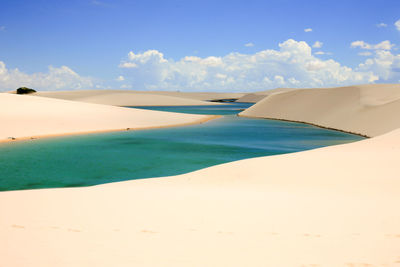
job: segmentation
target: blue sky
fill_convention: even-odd
[[[3,64],[3,79],[0,74],[0,90],[13,89],[18,83],[44,90],[90,88],[120,88],[178,90],[237,90],[246,91],[268,89],[281,86],[292,87],[312,87],[374,82],[399,82],[400,24],[397,28],[395,23],[400,20],[400,1],[396,0],[298,1],[290,0],[268,1],[207,1],[162,1],[94,0],[46,1],[0,0],[0,60]],[[295,41],[287,43],[285,52],[280,46],[289,40]],[[262,54],[257,53],[268,50],[278,52]],[[131,62],[130,67],[122,67],[126,62]],[[311,56],[304,44],[311,47]],[[318,40],[322,45],[312,47]],[[351,46],[354,41],[364,41],[355,45]],[[216,61],[210,65],[208,57]],[[391,42],[377,47],[383,41]],[[45,82],[54,79],[54,85]],[[339,72],[341,77],[331,78]],[[186,57],[195,57],[188,60],[181,61]],[[130,51],[136,56],[127,56]],[[234,70],[228,66],[237,66]]]

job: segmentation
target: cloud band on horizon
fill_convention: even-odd
[[[316,56],[325,52],[319,51],[313,52],[311,46],[305,42],[289,39],[279,44],[278,50],[270,49],[264,50],[251,54],[231,53],[221,57],[212,56],[208,57],[186,56],[177,61],[165,58],[163,53],[157,50],[150,50],[140,53],[129,52],[127,58],[120,63],[119,67],[122,73],[112,81],[103,81],[89,77],[83,77],[68,67],[62,66],[58,68],[50,66],[48,72],[42,73],[27,74],[15,69],[7,69],[5,63],[0,60],[0,91],[14,90],[22,85],[40,90],[66,90],[100,88],[120,88],[142,90],[223,91],[253,91],[271,89],[279,87],[309,88],[314,87],[329,87],[378,82],[396,83],[400,82],[400,54],[396,55],[389,50],[394,46],[388,41],[384,41],[376,45],[372,45],[362,41],[352,42],[351,47],[374,51],[362,56],[372,56],[353,69],[343,65],[332,59],[323,60]]]
[[[187,56],[177,61],[165,58],[163,53],[156,50],[150,50],[140,53],[129,52],[127,60],[120,63],[120,68],[124,69],[124,78],[131,83],[133,88],[152,90],[156,89],[165,90],[209,90],[222,91],[226,90],[245,91],[250,91],[270,89],[278,87],[316,87],[335,86],[375,82],[380,78],[368,69],[354,70],[331,59],[325,60],[320,59],[312,54],[312,49],[306,42],[290,39],[279,44],[279,50],[268,49],[252,54],[231,53],[222,57],[210,57],[202,58],[194,56]]]

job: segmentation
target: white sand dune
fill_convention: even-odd
[[[262,91],[246,94],[239,98],[238,98],[236,102],[249,103],[256,103],[260,101],[266,97],[273,94],[290,91],[295,90],[297,89],[289,88],[277,88],[275,89]]]
[[[117,107],[105,105],[92,104],[79,102],[31,96],[0,93],[0,141],[9,140],[12,138],[25,138],[78,133],[129,129],[139,129],[155,127],[163,127],[203,122],[211,118],[210,116],[183,114],[164,112]]]
[[[198,100],[189,99],[178,97],[163,95],[142,94],[138,93],[131,93],[122,92],[118,93],[113,93],[107,94],[95,95],[74,99],[74,101],[78,101],[90,103],[104,104],[108,105],[121,106],[172,106],[205,105],[220,105],[220,103],[211,102],[207,102]]]
[[[324,127],[336,129],[368,136],[376,136],[390,131],[400,127],[400,116],[398,116],[400,109],[400,84],[378,84],[374,85],[366,85],[332,88],[310,89],[299,89],[277,94],[270,95],[238,115],[243,116],[279,119],[303,122],[309,123]]]
[[[222,99],[237,98],[244,94],[230,93],[191,93],[162,91],[144,91],[122,90],[75,90],[73,91],[49,91],[38,92],[31,95],[53,98],[78,101],[91,103],[104,104],[119,106],[167,106],[190,105],[221,105],[221,103],[211,102],[207,101]]]
[[[399,266],[400,262],[400,181],[399,177],[400,141],[400,129],[386,135],[355,143],[284,155],[251,159],[220,165],[180,176],[124,182],[84,188],[34,190],[2,192],[0,196],[0,265],[9,267],[20,266],[59,266],[172,266],[176,267],[199,266],[272,266],[276,267],[299,266],[355,267],[372,266]]]

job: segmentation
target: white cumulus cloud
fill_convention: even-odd
[[[313,45],[312,47],[315,48],[321,48],[323,45],[323,43],[319,41],[316,41]]]
[[[128,56],[131,61],[137,61],[142,64],[145,63],[150,63],[154,64],[168,62],[164,59],[164,55],[160,52],[156,50],[149,50],[141,54],[136,54],[131,51],[132,52],[129,52]]]
[[[387,40],[386,41],[382,41],[381,43],[375,45],[374,48],[374,49],[379,50],[391,50],[391,49],[394,45],[395,44],[391,44],[391,42]]]
[[[375,45],[370,44],[360,40],[359,40],[351,43],[351,47],[354,48],[358,47],[362,49],[373,50],[391,50],[394,45],[388,40],[382,41],[382,42]]]
[[[378,23],[380,24],[376,24],[376,25],[378,28],[387,27],[387,24],[383,23]]]
[[[369,44],[363,41],[355,41],[351,43],[351,47],[354,48],[358,47],[364,49],[372,49],[372,46]]]
[[[312,32],[313,31],[312,28],[307,28],[303,30],[306,32]]]
[[[8,69],[4,62],[0,61],[0,91],[14,90],[22,86],[24,86],[39,90],[57,90],[86,89],[91,88],[94,86],[92,78],[82,77],[67,66],[62,66],[58,68],[50,66],[47,73],[39,73],[27,74],[17,69]]]
[[[363,72],[371,72],[379,78],[379,82],[397,83],[400,82],[400,54],[396,54],[391,52],[391,50],[394,44],[387,40],[382,42],[375,45],[369,44],[363,41],[357,41],[352,43],[350,47],[358,47],[371,51],[364,51],[357,54],[361,56],[366,56],[370,58],[368,58],[356,68],[356,71]]]
[[[322,60],[312,55],[312,48],[306,42],[291,39],[279,44],[279,49],[275,50],[271,49],[263,50],[253,54],[231,53],[221,57],[205,57],[187,56],[176,61],[172,59],[166,59],[162,53],[156,50],[151,50],[140,53],[130,52],[127,58],[119,64],[124,72],[125,84],[131,83],[132,88],[143,89],[178,90],[210,90],[223,91],[227,90],[234,91],[252,91],[278,87],[314,87],[356,84],[373,82],[379,79],[372,71],[358,71],[340,64],[332,59]],[[135,68],[124,68],[125,64],[134,64]]]
[[[250,42],[248,43],[247,43],[243,46],[248,47],[253,47],[254,45],[254,44]]]
[[[137,66],[137,64],[130,62],[124,62],[120,64],[119,67],[122,68],[136,68]]]
[[[374,57],[366,59],[364,63],[359,64],[358,71],[371,71],[381,79],[379,80],[391,83],[398,83],[400,80],[400,54],[396,55],[387,50],[376,50]]]
[[[119,81],[124,81],[125,80],[124,76],[121,75],[117,77],[116,80]]]
[[[393,24],[396,26],[396,27],[399,32],[400,30],[400,19],[398,20]]]

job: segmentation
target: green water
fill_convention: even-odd
[[[144,178],[176,175],[227,162],[247,158],[300,151],[330,145],[352,142],[362,139],[362,137],[319,128],[304,124],[270,120],[242,118],[234,115],[241,109],[248,107],[248,104],[234,104],[226,106],[189,107],[153,107],[152,109],[203,114],[223,114],[224,117],[199,125],[160,129],[117,132],[65,137],[42,139],[0,144],[0,191],[22,189],[85,186],[117,181]]]

